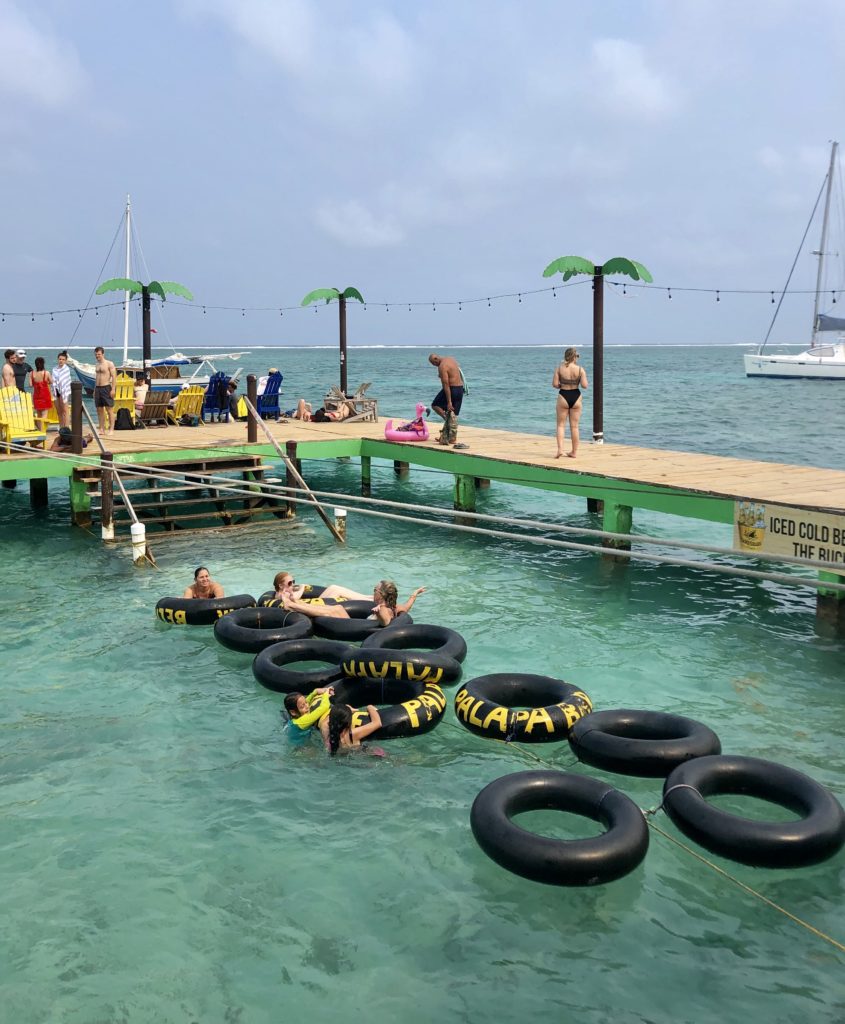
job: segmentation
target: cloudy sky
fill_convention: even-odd
[[[291,310],[312,287],[356,285],[369,303],[350,318],[352,344],[586,344],[590,336],[591,293],[587,283],[552,294],[541,270],[555,257],[574,253],[598,261],[622,254],[645,263],[661,290],[609,289],[605,314],[607,343],[751,343],[763,338],[773,310],[769,291],[782,288],[826,170],[830,139],[845,139],[845,5],[839,0],[622,0],[576,5],[559,2],[307,0],[0,0],[0,173],[3,228],[0,238],[0,329],[9,344],[64,345],[78,328],[77,314],[18,319],[7,314],[82,307],[101,278],[119,270],[116,253],[103,268],[128,192],[150,276],[184,283],[196,294],[197,309],[167,303],[164,326],[178,346],[335,343],[335,310]],[[807,341],[812,296],[788,296],[772,338],[786,343]],[[813,288],[818,229],[814,227],[798,259],[793,288]],[[115,331],[105,312],[74,335],[77,343]],[[763,295],[730,295],[730,289],[763,290]]]

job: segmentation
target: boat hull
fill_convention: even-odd
[[[845,380],[845,359],[818,358],[807,353],[794,356],[772,356],[749,354],[744,355],[745,370],[748,377],[758,377],[790,379]]]
[[[153,378],[150,387],[153,392],[162,392],[169,391],[173,395],[177,394],[187,384],[198,384],[205,387],[208,383],[208,376],[191,378]],[[93,395],[95,381],[94,376],[75,366],[74,371],[77,377],[83,385],[83,389],[88,396]]]

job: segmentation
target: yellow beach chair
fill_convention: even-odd
[[[186,415],[196,418],[198,425],[202,423],[202,408],[206,388],[202,385],[189,385],[182,388],[176,398],[175,406],[167,411],[167,419],[175,425],[179,425],[181,418]]]
[[[46,439],[46,425],[44,419],[36,419],[33,412],[32,398],[29,393],[20,391],[14,387],[0,388],[0,438],[7,454],[11,453],[11,443],[26,443],[44,448]]]
[[[114,416],[117,417],[118,412],[121,408],[125,408],[134,420],[135,415],[134,392],[135,380],[130,374],[121,373],[117,375],[115,387],[114,410]]]

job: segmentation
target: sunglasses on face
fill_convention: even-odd
[[[296,584],[296,583],[295,579],[287,579],[283,584],[283,586],[292,586]]]

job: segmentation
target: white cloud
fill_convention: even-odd
[[[783,155],[772,146],[766,145],[761,148],[757,153],[757,159],[763,168],[772,172],[781,173],[784,169],[785,163]]]
[[[71,102],[84,86],[85,76],[73,46],[47,29],[39,28],[10,0],[0,0],[0,94],[23,97],[37,104],[50,107],[58,107]]]
[[[639,116],[647,120],[656,120],[675,113],[681,105],[680,89],[665,77],[650,69],[642,46],[622,39],[605,38],[594,42],[592,49],[593,94],[605,108],[616,113],[621,117]]]
[[[396,245],[404,240],[404,233],[389,214],[379,217],[357,200],[350,200],[342,202],[327,201],[320,205],[316,214],[316,222],[330,236],[346,244],[368,248]]]

